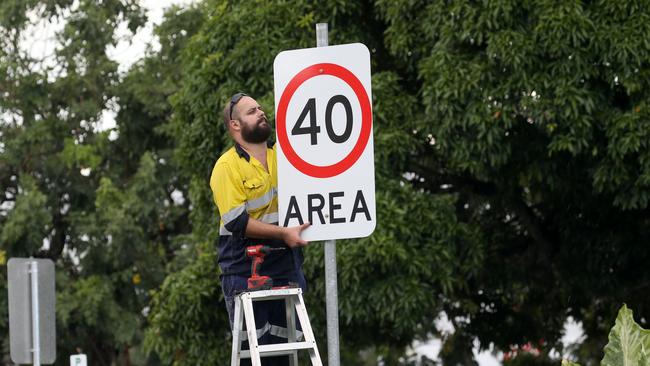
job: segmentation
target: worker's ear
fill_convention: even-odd
[[[239,120],[233,119],[229,121],[230,125],[233,129],[238,130],[240,129],[240,124]]]

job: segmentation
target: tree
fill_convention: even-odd
[[[228,137],[221,128],[219,112],[233,90],[245,89],[267,106],[272,105],[272,64],[275,54],[285,49],[314,46],[313,24],[319,19],[327,19],[331,23],[331,44],[362,40],[373,50],[373,84],[378,181],[378,216],[382,223],[371,238],[340,244],[340,305],[346,358],[344,362],[354,364],[359,362],[358,347],[380,346],[389,361],[397,358],[416,336],[426,337],[432,328],[433,319],[442,306],[436,294],[452,293],[466,282],[461,278],[470,277],[480,263],[481,245],[477,231],[455,219],[455,198],[449,194],[431,197],[424,192],[400,181],[413,152],[410,147],[420,145],[413,133],[417,111],[404,107],[416,103],[415,97],[405,92],[402,77],[392,69],[393,59],[382,44],[380,24],[371,3],[342,4],[330,1],[316,5],[300,1],[280,3],[250,2],[233,5],[224,2],[207,2],[210,16],[186,48],[182,62],[186,73],[180,91],[172,98],[175,114],[169,125],[178,141],[177,158],[190,182],[190,195],[193,203],[192,220],[195,245],[205,245],[206,238],[217,238],[217,213],[206,183],[215,160],[228,146]],[[147,340],[150,348],[169,361],[173,359],[179,364],[209,364],[222,353],[227,354],[230,340],[223,335],[229,327],[225,316],[206,330],[204,310],[207,302],[224,313],[219,290],[202,276],[214,277],[214,267],[196,264],[169,276],[155,300]],[[322,250],[317,243],[307,250],[305,269],[310,283],[308,301],[319,339],[324,340],[324,290],[322,278]],[[199,292],[204,295],[196,299],[179,295]],[[221,350],[214,346],[215,339],[222,339]],[[360,18],[355,15],[366,11],[370,12],[368,16]],[[176,324],[170,320],[179,318],[187,320]],[[188,275],[196,280],[188,283]],[[337,14],[333,19],[325,14]],[[190,311],[195,315],[187,319]]]
[[[156,362],[140,350],[151,290],[158,287],[169,269],[184,262],[182,235],[188,232],[189,201],[186,197],[186,183],[179,178],[170,156],[173,143],[158,130],[172,112],[166,98],[173,92],[180,73],[171,63],[197,20],[180,14],[158,28],[162,50],[145,61],[134,65],[127,75],[119,75],[116,62],[107,57],[107,49],[117,44],[116,28],[125,22],[132,33],[146,21],[138,2],[122,0],[95,2],[94,1],[4,1],[0,7],[0,31],[3,44],[0,56],[0,91],[4,97],[0,101],[2,144],[0,151],[0,243],[3,255],[46,257],[56,261],[58,354],[65,355],[82,351],[88,354],[90,363],[102,365]],[[26,30],[41,19],[62,21],[65,25],[56,35],[60,45],[49,60],[35,59],[20,48],[20,40]],[[110,131],[98,131],[102,111],[117,108],[116,128]],[[3,354],[8,355],[8,340],[3,338]],[[68,362],[65,356],[58,359],[59,365]],[[6,322],[1,324],[4,334],[8,334]],[[6,303],[6,290],[0,297]]]
[[[362,41],[372,50],[379,227],[372,237],[340,244],[339,257],[343,344],[351,350],[375,345],[391,358],[414,338],[436,333],[432,318],[443,309],[452,319],[457,332],[447,340],[454,343],[444,359],[465,359],[475,338],[485,347],[493,342],[499,350],[544,339],[545,350],[558,346],[563,324],[568,314],[583,322],[588,337],[581,357],[596,360],[615,310],[626,300],[646,319],[648,275],[640,270],[648,258],[648,145],[646,101],[648,14],[640,3],[468,2],[378,1],[346,3],[326,2],[315,5],[303,1],[230,3],[208,0],[210,16],[183,54],[187,77],[172,102],[176,113],[171,125],[178,139],[177,155],[191,183],[193,232],[203,238],[216,236],[215,212],[205,182],[214,160],[227,145],[217,114],[231,92],[245,88],[265,105],[271,106],[271,66],[274,55],[281,50],[313,46],[313,23],[330,22],[330,44]],[[322,330],[323,311],[319,304],[323,294],[321,255],[316,243],[307,250],[306,271],[312,284],[308,300],[318,328]],[[177,332],[166,345],[192,333]],[[163,303],[173,291],[158,294]],[[351,333],[362,329],[364,338]]]
[[[458,217],[480,228],[488,248],[480,273],[466,290],[454,295],[460,307],[446,306],[447,314],[468,317],[469,323],[456,325],[481,339],[481,343],[494,342],[500,348],[545,338],[554,347],[566,314],[582,320],[588,337],[586,359],[599,359],[598,349],[605,343],[606,325],[623,301],[630,303],[646,318],[648,275],[638,270],[648,259],[647,243],[648,183],[648,123],[645,109],[648,45],[640,41],[648,35],[647,12],[636,3],[582,3],[521,2],[475,3],[456,1],[426,5],[418,2],[387,2],[381,6],[390,23],[386,33],[392,52],[417,69],[422,82],[419,92],[426,112],[419,122],[418,133],[433,142],[410,167],[426,181],[418,185],[433,194],[452,191],[459,195]],[[414,22],[404,23],[401,14],[415,14]]]

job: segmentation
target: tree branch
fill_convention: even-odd
[[[469,176],[463,176],[451,174],[446,174],[441,170],[436,172],[424,162],[413,162],[411,165],[417,175],[425,178],[425,183],[414,182],[415,185],[423,185],[433,193],[437,193],[442,191],[441,186],[447,184],[452,186],[445,192],[461,191],[473,195],[495,199],[501,202],[508,211],[510,211],[525,228],[530,237],[534,240],[538,247],[537,253],[539,259],[550,260],[549,255],[552,251],[554,246],[549,238],[550,236],[544,229],[544,224],[532,208],[527,205],[521,197],[521,192],[507,192],[502,187],[490,182],[484,182]]]

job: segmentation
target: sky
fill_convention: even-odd
[[[153,33],[154,27],[162,22],[165,9],[173,5],[185,6],[195,2],[195,0],[141,0],[140,4],[147,12],[148,20],[145,26],[140,28],[135,35],[131,34],[125,24],[121,25],[116,32],[119,41],[117,45],[107,50],[109,57],[119,63],[118,72],[123,73],[127,72],[132,65],[145,56],[148,46],[154,51],[159,49],[160,45]],[[55,35],[57,31],[63,28],[65,20],[56,20],[52,22],[42,21],[28,29],[24,38],[21,43],[23,50],[37,59],[45,59],[44,63],[34,67],[56,67],[52,57],[57,46]],[[412,351],[432,359],[436,359],[441,347],[441,339],[432,339],[426,342],[415,342]],[[565,335],[562,340],[565,345],[571,344],[579,341],[583,333],[581,325],[570,318],[565,325]],[[102,130],[115,129],[115,117],[119,107],[116,103],[108,103],[108,108],[104,111],[97,129]],[[497,366],[503,364],[499,361],[504,356],[500,351],[495,356],[492,351],[477,352],[478,344],[476,344],[474,354],[480,366]],[[443,313],[438,316],[436,323],[437,328],[444,333],[453,333],[453,326]],[[113,138],[117,138],[118,131],[114,131]]]

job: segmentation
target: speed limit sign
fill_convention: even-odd
[[[274,66],[278,175],[279,221],[282,226],[293,226],[308,222],[312,225],[302,233],[304,240],[324,240],[363,237],[372,234],[376,225],[374,165],[371,91],[370,55],[366,46],[358,43],[344,45],[285,51],[276,56]]]

